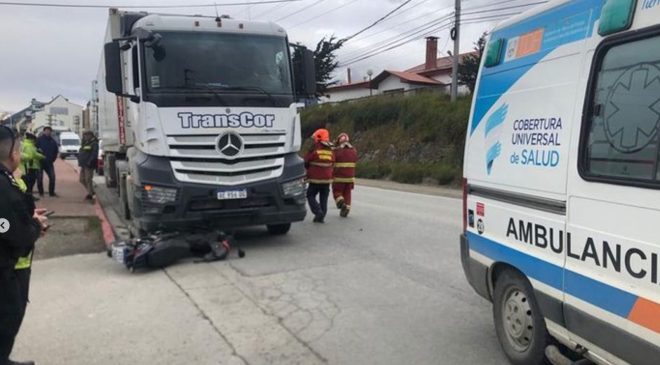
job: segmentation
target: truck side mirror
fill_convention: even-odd
[[[316,93],[316,72],[313,52],[304,47],[296,47],[294,52],[294,63],[293,67],[294,71],[294,76],[296,95],[297,99],[301,99],[314,97]]]
[[[119,95],[123,94],[122,70],[121,51],[119,41],[114,41],[105,44],[104,48],[105,70],[105,82],[107,91]]]

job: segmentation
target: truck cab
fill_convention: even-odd
[[[99,122],[104,145],[106,180],[110,186],[117,185],[124,215],[142,232],[200,227],[219,229],[232,229],[245,226],[266,225],[271,233],[282,234],[288,231],[291,223],[303,220],[306,214],[304,194],[304,165],[298,154],[302,142],[298,99],[304,93],[313,94],[314,82],[313,61],[308,50],[297,50],[298,62],[293,64],[287,36],[282,28],[272,23],[234,20],[224,17],[179,16],[123,12],[111,9],[104,53],[99,73]]]

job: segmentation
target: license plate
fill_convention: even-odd
[[[241,189],[237,190],[217,191],[217,199],[220,200],[227,200],[246,199],[247,197],[247,190],[245,189]]]
[[[125,262],[124,252],[125,253],[124,247],[113,247],[112,250],[112,257],[118,262],[122,264],[126,263]]]

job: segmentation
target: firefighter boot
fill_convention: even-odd
[[[337,209],[343,210],[344,209],[346,205],[345,202],[344,197],[340,196],[336,198],[336,203]]]
[[[344,218],[345,218],[349,215],[350,211],[350,206],[344,204],[342,208],[341,207],[340,216]]]

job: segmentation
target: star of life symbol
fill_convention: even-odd
[[[10,228],[10,224],[8,220],[4,218],[0,218],[0,233],[4,233],[8,232]]]
[[[220,153],[229,158],[235,158],[242,152],[244,147],[244,143],[242,137],[238,133],[230,131],[220,135],[217,141],[217,148]]]
[[[652,64],[645,63],[636,65],[626,70],[612,85],[606,101],[604,113],[604,126],[606,137],[613,148],[622,153],[634,153],[643,149],[656,139],[660,125],[660,68]]]

